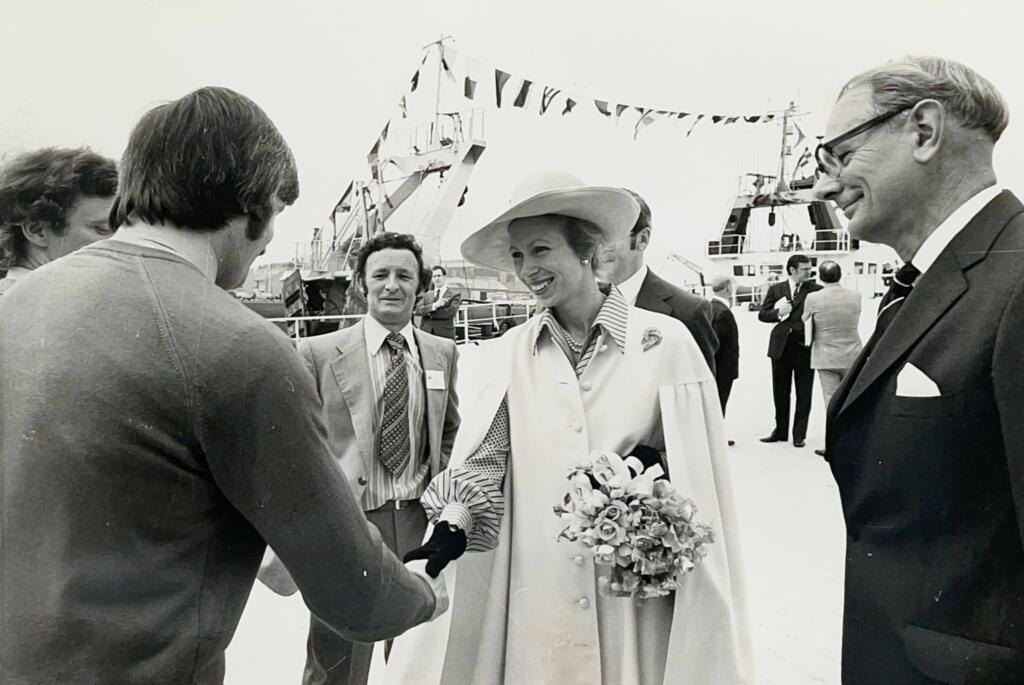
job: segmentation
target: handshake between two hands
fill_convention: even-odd
[[[425,571],[432,578],[436,578],[448,564],[462,556],[467,546],[467,535],[461,528],[446,521],[442,520],[436,524],[428,541],[420,547],[410,551],[404,555],[403,562],[407,563],[419,560],[426,560]],[[644,445],[637,445],[633,451],[626,459],[626,463],[636,475],[655,465],[663,465],[661,454],[657,449]],[[659,479],[665,478],[664,473]]]

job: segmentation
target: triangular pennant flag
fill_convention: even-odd
[[[442,67],[445,74],[452,82],[453,84],[456,83],[456,78],[451,68],[455,55],[455,51],[443,45],[442,44],[440,52],[440,58]]]
[[[415,92],[418,86],[420,72],[421,71],[417,70],[411,80],[411,88],[410,92]]]
[[[595,100],[595,105],[599,112],[605,116],[610,118],[611,113],[608,107],[608,103],[605,101]]]
[[[575,106],[576,106],[577,102],[571,98],[567,97],[564,109],[562,111],[563,116],[571,112]]]
[[[796,122],[793,122],[793,125],[798,135],[798,139],[794,145],[794,147],[799,146],[806,137],[805,135]]]
[[[616,106],[615,116],[617,121],[621,116],[621,115],[625,110],[629,108],[629,105],[620,104]]]
[[[710,118],[712,119],[712,123],[716,124],[721,122],[725,117],[721,115],[714,115]]]
[[[541,101],[540,110],[541,115],[545,114],[555,96],[562,91],[551,87],[545,86],[543,90]]]
[[[740,116],[733,116],[725,119],[724,124],[725,125],[727,125],[735,123],[739,120]]]
[[[759,114],[754,116],[746,116],[744,117],[744,121],[748,123],[755,123],[761,118]]]
[[[475,99],[475,94],[477,82],[468,76],[466,76],[464,80],[464,97],[471,100]]]
[[[681,112],[677,114],[677,119],[680,120],[684,119],[685,117],[689,116],[689,113],[685,112]]]
[[[400,100],[399,105],[400,110],[402,114],[403,119],[407,118],[407,104],[405,95],[403,95]]]
[[[380,141],[386,140],[388,133],[390,125],[390,119],[384,127],[380,135]]]
[[[700,121],[704,119],[705,115],[699,114],[687,133],[686,135],[688,138],[693,131],[700,122]]]
[[[529,92],[532,85],[532,81],[524,79],[521,86],[518,94],[513,104],[513,106],[520,108],[524,107],[529,96]]]
[[[495,69],[496,106],[500,108],[502,103],[502,91],[505,85],[510,78],[510,74],[499,69]]]
[[[765,123],[771,122],[773,119],[774,121],[775,115],[773,114],[768,114],[763,118],[762,122]]]
[[[424,49],[424,54],[422,59],[421,61],[421,65],[425,64],[428,58],[428,52]]]
[[[638,107],[636,109],[640,111],[641,115],[634,127],[633,139],[636,140],[640,130],[655,121],[655,116],[652,116],[652,110]]]

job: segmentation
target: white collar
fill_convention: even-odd
[[[949,244],[984,207],[1002,191],[996,184],[981,190],[961,205],[948,217],[927,237],[911,260],[913,264],[922,274],[930,268],[942,252]]]
[[[635,305],[638,295],[643,283],[650,269],[643,263],[640,268],[632,275],[627,278],[621,283],[615,285],[625,300],[628,305]]]
[[[788,281],[790,286],[791,293],[795,293],[798,286],[792,279],[793,278],[787,278]],[[801,283],[800,285],[801,287],[803,283]]]
[[[377,353],[383,345],[386,338],[391,332],[368,313],[363,319],[364,323],[364,335],[368,353],[371,357]],[[418,350],[411,322],[405,325],[399,332],[406,341],[409,351],[414,357],[418,357]]]
[[[208,233],[193,231],[166,226],[137,223],[123,226],[109,239],[171,253],[190,263],[200,270],[207,279],[215,283],[217,272],[217,256],[209,242]]]
[[[13,266],[8,268],[5,278],[15,282],[18,278],[22,278],[31,273],[31,269],[19,266]]]

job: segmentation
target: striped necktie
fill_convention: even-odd
[[[921,272],[911,263],[907,261],[895,274],[889,289],[883,297],[879,304],[879,308],[875,331],[872,337],[877,341],[895,318],[897,312],[913,289],[914,282],[919,277]]]
[[[391,333],[385,338],[391,354],[391,363],[387,370],[383,398],[383,410],[379,448],[379,456],[381,461],[388,470],[397,477],[403,472],[410,460],[410,440],[408,416],[409,393],[408,382],[408,371],[405,357],[406,341],[400,334]]]

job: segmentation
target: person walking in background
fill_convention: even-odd
[[[0,295],[33,270],[93,242],[106,238],[115,233],[109,222],[111,204],[117,189],[117,171],[115,161],[97,154],[88,149],[46,148],[19,156],[0,169],[0,276]]]
[[[455,327],[455,321],[461,302],[461,295],[447,287],[447,271],[442,265],[435,265],[432,270],[432,277],[433,289],[423,293],[420,299],[420,303],[415,310],[415,314],[421,317],[420,328],[428,333],[453,340],[457,340],[457,333]]]
[[[713,296],[711,300],[712,312],[712,326],[719,343],[715,356],[715,374],[722,411],[724,418],[733,383],[739,376],[739,336],[737,323],[732,308],[734,285],[732,277],[725,275],[717,275],[711,281]],[[733,447],[734,441],[729,439],[728,445]]]
[[[796,403],[793,419],[793,446],[804,447],[811,405],[814,372],[810,364],[810,351],[804,341],[804,324],[802,318],[805,300],[808,294],[818,290],[822,287],[810,280],[811,266],[809,258],[797,253],[787,260],[787,280],[771,285],[767,292],[758,315],[761,322],[775,323],[770,335],[768,354],[772,361],[772,382],[775,411],[775,427],[770,435],[760,440],[766,443],[787,441],[789,436],[791,386],[796,386]]]
[[[823,286],[821,290],[809,294],[805,299],[803,317],[805,332],[805,343],[811,348],[811,368],[817,371],[826,410],[833,395],[862,348],[858,330],[862,301],[861,294],[838,284],[843,274],[840,265],[833,261],[823,261],[818,268],[818,275]],[[824,456],[824,450],[814,450],[820,456]]]

